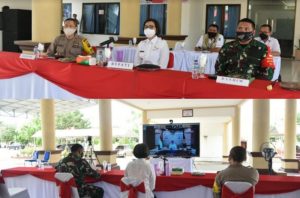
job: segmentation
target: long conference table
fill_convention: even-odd
[[[54,175],[56,170],[52,168],[44,168],[44,169],[32,167],[16,167],[18,168],[5,169],[1,171],[5,182],[8,187],[23,187],[27,188],[31,198],[58,198],[58,189],[56,185]],[[211,198],[213,197],[212,190],[215,174],[211,173],[208,173],[202,176],[194,176],[189,173],[184,173],[183,175],[177,176],[157,176],[155,191],[157,198],[175,198],[183,197],[196,198],[200,197]],[[255,187],[255,198],[265,198],[269,197],[276,198],[300,198],[300,177],[286,176],[273,176],[261,175],[258,183]],[[118,198],[120,195],[119,183],[125,172],[121,170],[114,170],[109,172],[101,173],[101,178],[97,180],[90,178],[86,178],[86,182],[102,187],[105,191],[104,198]]]
[[[75,63],[65,63],[52,59],[40,59],[36,60],[20,59],[18,53],[4,52],[0,52],[0,99],[29,99],[52,98],[60,99],[81,98],[182,98],[252,98],[256,99],[265,98],[300,98],[300,91],[285,90],[276,83],[271,92],[266,89],[271,81],[259,80],[254,80],[249,87],[245,87],[221,84],[212,79],[192,79],[190,72],[175,71],[171,70],[145,71],[132,70],[128,71],[112,69],[99,66],[89,66],[79,65]]]

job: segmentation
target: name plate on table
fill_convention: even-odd
[[[33,54],[26,54],[22,53],[20,56],[21,59],[26,59],[35,60],[36,58],[37,57]]]
[[[109,60],[107,67],[110,68],[120,69],[131,70],[133,69],[133,63],[122,62],[110,61]]]
[[[217,80],[216,81],[217,83],[226,84],[239,86],[243,86],[248,87],[253,80],[254,79],[248,79],[236,78],[224,76],[217,76]]]

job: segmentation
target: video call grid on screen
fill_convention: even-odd
[[[200,123],[180,123],[178,124],[161,124],[143,125],[143,142],[148,145],[150,152],[150,156],[158,156],[179,157],[194,157],[199,156],[200,141],[199,137],[200,137]]]

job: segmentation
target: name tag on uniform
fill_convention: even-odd
[[[253,80],[254,79],[246,79],[236,78],[224,76],[217,76],[217,80],[216,81],[217,83],[226,84],[239,86],[243,86],[248,87]]]
[[[36,55],[32,54],[26,54],[22,53],[21,55],[20,53],[20,59],[24,59],[35,60],[36,59]]]
[[[120,69],[131,70],[133,69],[133,63],[122,62],[110,61],[109,60],[107,67],[110,68]]]

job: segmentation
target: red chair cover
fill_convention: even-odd
[[[248,190],[240,194],[237,194],[231,191],[228,187],[224,185],[222,188],[222,198],[254,198],[254,189],[253,187],[248,189]]]
[[[273,56],[272,56],[270,47],[267,46],[267,53],[266,57],[262,60],[261,65],[262,67],[266,67],[275,68],[274,59],[273,61]]]
[[[60,191],[59,194],[61,198],[72,198],[72,187],[76,187],[75,181],[73,178],[71,179],[67,182],[63,182],[57,179],[56,180],[56,185],[60,187]]]
[[[167,67],[168,68],[173,68],[174,64],[174,55],[171,51],[169,54],[169,61]]]
[[[120,183],[121,192],[128,191],[129,191],[128,198],[137,198],[138,192],[144,193],[146,192],[145,189],[144,182],[141,183],[137,186],[128,185],[123,182],[122,183],[122,179]]]
[[[4,183],[4,179],[1,175],[0,178],[0,183],[4,184],[5,182]]]

